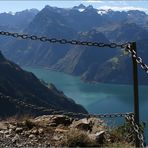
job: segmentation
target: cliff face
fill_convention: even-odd
[[[0,52],[0,92],[4,94],[5,96],[9,96],[20,101],[20,100],[26,103],[31,104],[42,107],[50,108],[54,108],[58,110],[70,111],[75,112],[81,112],[86,113],[86,110],[81,106],[76,104],[72,99],[68,98],[62,93],[61,93],[54,88],[55,87],[48,88],[44,85],[42,84],[40,80],[35,77],[32,73],[24,71],[17,65],[5,59],[3,55]],[[5,115],[13,113],[17,114],[17,106],[19,106],[14,103],[15,102],[7,101],[7,97],[3,97],[5,98],[1,98],[1,100],[0,107],[2,111],[0,115]],[[26,109],[22,107],[20,111],[28,112],[27,111]]]

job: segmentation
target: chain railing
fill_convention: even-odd
[[[25,40],[30,39],[28,40],[40,41],[42,42],[53,43],[68,44],[75,45],[90,46],[103,48],[104,47],[115,48],[119,48],[123,49],[131,55],[141,67],[147,74],[148,72],[148,65],[144,63],[143,59],[137,55],[137,53],[132,47],[132,42],[128,42],[123,44],[109,43],[93,42],[88,41],[70,40],[64,39],[50,38],[42,36],[31,35],[27,34],[14,33],[10,32],[0,31],[0,35],[6,36],[10,36],[16,38],[20,38]],[[144,138],[143,133],[142,133],[138,124],[136,124],[134,116],[135,116],[134,113],[123,113],[105,114],[85,114],[81,113],[67,112],[59,110],[54,110],[56,109],[50,108],[51,109],[44,107],[38,107],[34,105],[26,103],[20,100],[20,102],[19,103],[18,99],[11,99],[11,97],[7,96],[2,96],[4,95],[0,93],[0,98],[6,98],[13,101],[14,102],[20,105],[22,105],[33,109],[42,111],[49,112],[53,114],[61,114],[78,117],[82,116],[85,117],[89,117],[108,118],[112,118],[121,117],[125,117],[127,121],[131,124],[133,128],[135,133],[137,134],[137,138],[139,139],[141,148],[142,147],[144,147]]]
[[[0,99],[5,99],[10,102],[20,106],[24,107],[28,109],[33,109],[31,110],[39,111],[43,113],[55,115],[62,115],[60,114],[76,118],[83,118],[83,117],[87,118],[91,117],[102,118],[120,118],[124,117],[126,120],[132,127],[134,131],[137,135],[138,138],[140,142],[140,146],[143,147],[144,147],[144,138],[143,133],[140,128],[135,122],[134,117],[134,113],[131,112],[127,113],[116,113],[108,114],[110,113],[106,114],[93,114],[81,113],[69,112],[61,110],[58,110],[54,108],[41,107],[41,106],[34,105],[27,103],[26,103],[19,98],[20,99],[14,99],[13,97],[5,95],[2,93],[0,93]]]
[[[131,42],[127,47],[126,45],[125,51],[126,51],[130,54],[131,54],[132,57],[135,58],[136,61],[139,65],[140,63],[141,68],[147,73],[148,73],[148,65],[147,65],[144,63],[142,58],[138,56],[136,51],[135,50],[131,48]]]
[[[0,92],[0,99],[6,99],[10,102],[12,102],[16,104],[17,105],[25,107],[32,109],[37,110],[44,112],[44,111],[47,112],[54,114],[59,114],[68,115],[74,117],[88,117],[86,118],[91,117],[106,118],[115,118],[124,117],[129,114],[132,114],[130,113],[121,113],[105,114],[94,114],[84,113],[70,112],[62,110],[55,109],[55,108],[51,106],[50,108],[44,107],[40,107],[36,105],[33,105],[29,103],[25,103],[21,98],[16,99],[13,97],[5,95],[4,94]]]
[[[130,115],[125,115],[125,119],[131,124],[133,129],[136,134],[138,139],[139,139],[140,143],[140,147],[145,147],[144,144],[144,139],[143,132],[140,128],[140,126],[136,124],[134,114],[128,114]]]
[[[138,57],[137,53],[131,48],[131,44],[133,43],[129,42],[123,44],[109,43],[108,44],[99,42],[82,41],[76,40],[59,39],[55,38],[49,38],[44,36],[40,36],[25,34],[14,33],[10,32],[0,31],[0,35],[6,36],[10,36],[15,38],[28,39],[36,41],[38,41],[52,43],[68,44],[75,45],[90,46],[97,47],[101,47],[118,48],[123,48],[135,58],[137,63],[140,64],[142,69],[147,73],[148,73],[148,65],[144,63],[141,57]]]
[[[87,46],[102,47],[117,48],[125,48],[127,45],[127,43],[123,44],[110,43],[110,44],[101,43],[100,41],[100,43],[96,42],[85,41],[71,40],[64,39],[50,38],[44,36],[40,36],[25,34],[14,33],[2,31],[0,31],[0,35],[9,36],[17,38],[21,38],[26,40],[27,39],[33,40],[37,41],[37,40],[42,42],[55,43],[65,44],[78,45]]]

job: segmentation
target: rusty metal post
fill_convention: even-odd
[[[139,124],[139,99],[138,84],[138,71],[136,59],[132,56],[133,70],[133,82],[134,96],[134,107],[135,121],[138,126]],[[135,143],[136,147],[140,147],[140,142],[136,134],[135,137]],[[132,45],[132,47],[131,48],[137,52],[136,43],[137,42],[133,42]]]

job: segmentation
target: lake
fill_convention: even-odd
[[[63,91],[67,96],[75,100],[75,102],[80,104],[84,106],[90,113],[116,113],[133,112],[133,86],[131,85],[119,85],[107,84],[99,83],[95,84],[87,83],[83,81],[78,77],[73,76],[59,72],[52,71],[47,69],[39,68],[27,67],[23,67],[23,69],[33,72],[37,77],[47,82],[48,83],[53,83],[58,89]],[[148,100],[148,86],[140,86],[139,89],[140,112],[140,120],[146,122],[145,137],[148,144],[148,118],[147,114]]]

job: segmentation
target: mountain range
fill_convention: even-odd
[[[122,43],[136,41],[137,45],[138,54],[142,57],[145,63],[148,63],[147,55],[148,55],[147,45],[148,35],[148,29],[147,25],[148,21],[148,15],[144,12],[136,10],[124,11],[102,10],[96,9],[91,6],[87,6],[81,5],[70,8],[59,8],[55,7],[47,6],[37,13],[30,19],[31,21],[23,26],[25,28],[18,30],[24,33],[32,34],[42,36],[46,36],[52,38],[65,38],[69,40],[75,39],[83,41],[88,41],[109,43],[113,42],[118,43]],[[91,82],[117,83],[124,84],[132,84],[132,68],[131,57],[127,53],[120,49],[115,49],[91,47],[87,47],[67,45],[51,44],[39,42],[29,41],[25,41],[13,39],[6,38],[1,44],[1,50],[5,56],[20,65],[34,66],[38,66],[47,67],[57,71],[61,71],[75,75],[81,76],[83,80]],[[140,84],[148,84],[148,80],[146,74],[139,68],[139,80]],[[21,19],[20,22],[21,25]]]

